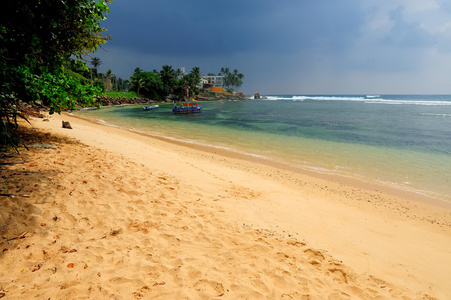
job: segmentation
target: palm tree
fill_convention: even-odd
[[[237,69],[234,69],[232,76],[232,87],[236,87],[238,89],[243,83],[242,78],[243,80],[244,76],[241,72],[240,74]]]
[[[124,80],[123,79],[119,77],[116,82],[117,82],[116,87],[117,85],[117,90],[120,91],[125,91],[126,87],[128,83],[128,81]]]
[[[183,69],[179,68],[175,71],[176,75],[176,78],[179,79],[180,79],[180,78],[183,74],[182,70]]]
[[[200,68],[198,67],[193,67],[191,73],[192,73],[196,76],[199,76],[200,78]]]
[[[145,87],[146,81],[145,83],[145,78],[141,77],[136,77],[134,78],[130,78],[130,85],[129,89],[133,91],[136,91],[137,94],[140,95],[140,90]]]
[[[224,82],[223,84],[226,89],[229,89],[232,84],[232,74],[230,72],[229,68],[221,68],[219,75],[222,76],[224,76]]]
[[[219,75],[225,76],[230,73],[230,71],[228,67],[226,68],[222,67],[220,72]]]
[[[176,76],[176,72],[173,68],[173,67],[168,65],[164,65],[159,73],[159,75],[163,83],[164,89],[165,94],[167,95],[172,91],[176,84],[175,80]]]
[[[133,75],[136,75],[143,72],[144,71],[140,68],[138,67],[136,68],[135,69]]]
[[[90,63],[91,63],[91,64],[95,70],[96,75],[97,77],[97,69],[101,64],[102,63],[100,59],[101,58],[95,57],[93,57]],[[90,69],[91,77],[91,85],[93,81],[92,74],[92,69]]]
[[[190,85],[191,89],[193,92],[193,97],[195,93],[198,92],[198,87],[201,81],[201,77],[200,68],[198,67],[193,67],[189,75]]]
[[[136,91],[138,94],[139,96],[139,91],[140,89],[143,85],[143,81],[141,76],[140,76],[143,71],[141,68],[137,67],[134,71],[132,76],[130,77],[128,81],[129,83],[129,90],[134,91]],[[140,81],[141,78],[141,83]]]
[[[140,78],[137,83],[137,94],[140,95],[140,89],[144,88],[146,84],[145,78]]]
[[[93,66],[96,70],[98,66],[99,67],[102,63],[100,59],[101,58],[95,57],[93,57],[90,63],[91,63],[92,67]]]
[[[219,74],[220,75],[224,76],[224,87],[228,90],[232,89],[233,90],[238,89],[243,83],[242,79],[244,78],[244,75],[241,73],[236,69],[234,69],[231,73],[229,68],[221,68],[221,70]]]

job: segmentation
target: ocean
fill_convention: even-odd
[[[115,126],[153,136],[221,148],[236,152],[248,154],[310,171],[353,177],[423,194],[451,203],[451,96],[447,95],[265,95],[266,99],[258,100],[201,102],[203,109],[202,113],[190,115],[174,115],[171,111],[173,104],[160,104],[159,110],[143,111],[142,106],[109,107],[98,110],[82,110],[73,113],[77,116],[90,119],[109,126]]]

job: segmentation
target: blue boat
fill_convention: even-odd
[[[187,114],[198,113],[202,111],[202,106],[196,105],[190,106],[192,105],[187,106],[185,102],[185,106],[183,107],[176,107],[172,109],[172,112],[175,114]]]
[[[159,105],[150,105],[152,106],[147,106],[143,107],[144,112],[145,111],[154,110],[159,108]]]

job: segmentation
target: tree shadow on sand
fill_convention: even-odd
[[[4,152],[0,153],[0,251],[4,252],[9,249],[15,248],[20,241],[27,238],[32,233],[38,232],[38,228],[46,225],[38,221],[42,213],[39,205],[52,199],[55,195],[57,191],[56,187],[61,180],[60,171],[55,167],[48,164],[43,166],[38,159],[43,155],[48,155],[57,156],[62,145],[69,144],[78,144],[75,140],[42,132],[27,125],[23,124],[19,129],[18,133],[29,150],[24,147],[18,149],[20,153],[10,152]],[[0,252],[0,259],[2,256],[2,252]]]

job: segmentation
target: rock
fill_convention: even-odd
[[[16,105],[12,106],[17,109],[18,113],[24,117],[30,116],[38,118],[42,118],[44,117],[42,113],[41,112],[42,107],[40,105],[36,105],[35,103],[30,104],[30,103],[19,102],[17,106]]]
[[[195,96],[195,101],[208,101],[227,100],[247,100],[248,98],[242,93],[236,93],[235,95],[222,93],[211,92],[209,93],[203,93]],[[185,101],[189,101],[192,99],[185,99]]]
[[[53,148],[52,149],[56,148],[56,147],[49,144],[38,144],[37,143],[27,146],[30,148],[42,148],[49,149]]]
[[[72,129],[72,128],[69,122],[67,121],[62,121],[62,128],[71,129]]]
[[[116,97],[110,97],[101,95],[96,97],[96,102],[102,105],[103,106],[111,106],[127,104],[135,104],[150,103],[151,101],[150,99],[142,98],[136,98]]]

